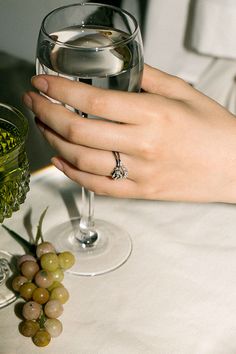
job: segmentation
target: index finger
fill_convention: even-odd
[[[186,99],[190,97],[192,93],[192,87],[186,82],[182,79],[178,77],[174,76],[145,64],[144,69],[142,84],[142,88],[147,92],[156,94],[172,99],[177,99],[181,100]]]
[[[92,115],[118,122],[136,124],[143,120],[143,111],[145,103],[139,98],[142,93],[126,92],[122,91],[98,88],[92,86],[81,82],[68,80],[69,79],[47,75],[39,75],[32,78],[32,85],[36,88],[50,97],[54,99],[70,106],[82,112]],[[149,104],[145,101],[147,105]]]

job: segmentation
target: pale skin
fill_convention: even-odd
[[[236,117],[214,101],[201,93],[182,80],[145,65],[142,86],[144,93],[132,93],[100,89],[88,85],[63,78],[41,75],[32,78],[32,85],[52,98],[75,108],[80,111],[107,119],[101,120],[85,119],[61,105],[54,103],[36,92],[29,92],[24,95],[24,103],[33,111],[37,118],[37,124],[42,133],[59,155],[52,158],[52,163],[72,180],[97,194],[124,198],[200,202],[217,202],[236,203]],[[116,181],[111,179],[111,173],[115,165],[115,161],[112,151],[119,151],[123,163],[129,171],[128,178]]]

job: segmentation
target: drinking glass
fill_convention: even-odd
[[[140,30],[136,19],[126,11],[116,7],[97,3],[80,3],[58,8],[49,13],[43,20],[38,38],[37,49],[36,70],[37,74],[45,74],[65,77],[71,80],[84,82],[100,88],[139,92],[143,68],[143,51]],[[71,271],[78,275],[95,275],[105,273],[117,268],[127,260],[131,253],[132,243],[130,236],[124,229],[107,221],[94,219],[94,193],[82,188],[82,207],[80,211],[80,217],[55,226],[54,228],[48,231],[45,237],[53,241],[58,250],[68,249],[74,252],[78,257],[78,261]],[[74,111],[84,118],[99,119],[77,111],[67,105],[67,108]]]
[[[28,131],[28,122],[24,116],[16,109],[6,104],[0,103],[0,223],[2,223],[5,218],[11,217],[13,212],[18,210],[21,204],[25,201],[26,195],[29,190],[29,165],[25,149],[25,144]],[[0,308],[5,306],[15,300],[15,295],[8,287],[7,281],[12,274],[14,267],[12,255],[4,250],[0,250]]]

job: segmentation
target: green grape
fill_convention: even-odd
[[[54,252],[52,253],[55,253],[56,252],[54,246],[49,242],[43,242],[39,244],[36,249],[36,254],[39,259],[43,254]]]
[[[34,280],[36,284],[38,287],[47,288],[52,285],[53,281],[53,277],[51,273],[49,271],[45,270],[41,270],[35,275],[35,279]]]
[[[50,296],[50,300],[58,300],[62,303],[60,304],[64,304],[68,301],[69,297],[69,293],[68,290],[64,287],[56,287],[56,288],[52,290]]]
[[[40,263],[42,268],[51,272],[56,270],[59,266],[59,262],[58,257],[56,254],[57,253],[48,252],[50,253],[43,254],[40,259]]]
[[[32,280],[33,279],[35,275],[39,270],[40,269],[38,263],[34,261],[29,260],[24,262],[23,262],[20,267],[20,270],[23,276],[25,276],[28,280]]]
[[[28,301],[30,302],[26,302],[23,307],[22,312],[23,317],[27,320],[35,320],[39,318],[41,311],[41,305],[37,303],[34,301]]]
[[[61,321],[56,318],[52,318],[54,319],[47,319],[44,324],[45,328],[51,336],[52,337],[58,337],[61,333],[63,329],[63,327]]]
[[[37,321],[29,320],[24,320],[26,321],[22,321],[19,326],[19,330],[22,335],[28,337],[33,337],[39,329],[40,327],[38,322]]]
[[[36,302],[40,304],[45,304],[49,299],[49,291],[45,288],[36,288],[33,293],[32,295],[32,299]]]
[[[14,291],[19,292],[20,288],[24,283],[28,282],[28,279],[25,277],[21,275],[19,275],[15,277],[12,282],[12,287]]]
[[[62,269],[58,268],[56,270],[51,272],[51,273],[53,277],[54,281],[58,281],[59,282],[63,281],[64,277],[64,273]]]
[[[27,282],[25,283],[20,287],[19,292],[21,297],[27,301],[31,299],[32,297],[32,295],[35,289],[36,289],[36,285],[35,284],[30,282]]]
[[[63,307],[60,301],[58,300],[49,300],[45,305],[44,309],[45,315],[49,318],[58,318],[63,312]]]
[[[12,287],[14,291],[18,291],[21,297],[27,301],[22,308],[22,314],[25,320],[20,323],[19,328],[20,333],[27,337],[31,337],[34,344],[39,347],[47,346],[50,342],[52,337],[56,337],[60,335],[63,329],[62,323],[57,319],[63,312],[63,305],[69,300],[69,291],[63,286],[62,282],[64,278],[64,271],[72,267],[75,262],[75,256],[70,252],[66,251],[57,255],[54,246],[49,242],[43,242],[36,247],[36,255],[38,259],[28,254],[21,256],[18,260],[18,264],[21,274],[15,277],[12,282]],[[41,270],[39,264],[42,268]]]
[[[66,251],[61,253],[58,256],[60,267],[65,270],[70,268],[74,265],[75,261],[75,257],[74,256],[71,252]]]
[[[50,286],[46,289],[51,292],[54,288],[60,287],[64,287],[62,283],[58,281],[54,281],[51,286]]]
[[[39,347],[43,347],[48,345],[49,344],[51,340],[51,336],[50,335],[46,330],[42,329],[38,330],[32,339],[34,344]]]

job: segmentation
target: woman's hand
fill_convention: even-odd
[[[70,178],[95,193],[117,197],[186,201],[213,202],[236,202],[236,122],[235,117],[221,106],[196,90],[182,80],[145,65],[142,87],[145,92],[133,93],[100,89],[81,83],[58,77],[42,75],[32,78],[33,86],[51,98],[61,102],[67,106],[60,105],[34,92],[30,92],[24,96],[24,102],[36,114],[38,125],[44,136],[58,153],[59,157],[54,157],[51,162]],[[116,181],[111,178],[111,173],[116,164],[112,151],[120,152],[121,160],[129,172],[128,178]],[[68,105],[76,110],[107,119],[103,120],[86,119],[69,110]]]

